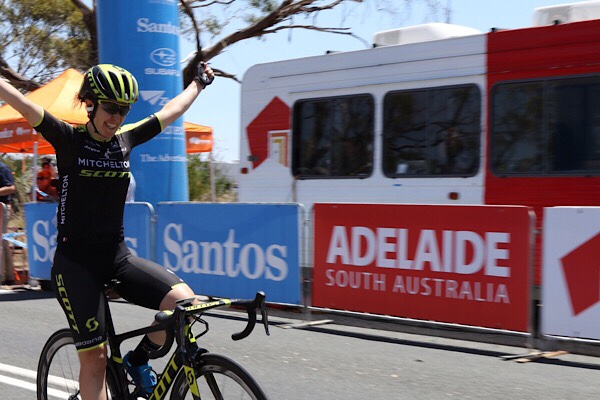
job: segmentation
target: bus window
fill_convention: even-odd
[[[373,98],[368,94],[338,97],[300,100],[294,104],[293,119],[292,162],[292,173],[298,179],[341,178],[365,178],[371,175],[373,169],[374,105]]]
[[[491,136],[491,168],[493,172],[501,175],[513,173],[538,173],[544,170],[544,166],[547,142],[544,136],[543,121],[543,88],[541,82],[525,83],[501,85],[495,88],[493,96]]]
[[[491,157],[491,170],[498,175],[559,175],[600,173],[600,77],[577,77],[575,78],[556,78],[527,82],[498,84],[492,92]]]
[[[549,102],[550,112],[555,118],[550,124],[549,132],[554,132],[553,147],[550,152],[553,156],[552,172],[559,173],[564,173],[581,171],[586,174],[593,171],[600,172],[600,78],[587,78],[556,80],[550,85],[552,102]]]
[[[417,176],[421,177],[460,176],[472,176],[478,171],[479,163],[481,112],[481,95],[476,85],[465,85],[412,91],[392,92],[387,94],[384,101],[384,109],[383,170],[386,176],[393,178]]]

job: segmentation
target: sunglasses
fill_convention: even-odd
[[[126,116],[129,112],[132,106],[128,105],[120,105],[116,103],[112,102],[107,102],[99,101],[99,104],[102,109],[102,110],[111,115],[114,115],[118,113],[122,116]]]

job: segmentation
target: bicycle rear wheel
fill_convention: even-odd
[[[197,368],[196,377],[198,384],[201,397],[204,400],[221,400],[238,399],[267,400],[268,398],[256,381],[246,370],[234,361],[224,356],[207,353],[201,356],[201,365]],[[171,394],[170,400],[189,400],[193,397],[189,392],[189,388],[185,374],[182,370],[176,377]]]
[[[72,335],[69,329],[63,329],[52,334],[46,343],[41,353],[38,365],[36,382],[37,386],[37,400],[54,400],[58,399],[71,400],[80,399],[79,380],[79,359]],[[113,375],[107,370],[107,387],[108,399],[117,399],[110,393],[117,393]]]

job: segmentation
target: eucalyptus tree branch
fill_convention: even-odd
[[[9,66],[5,59],[0,55],[0,74],[12,85],[17,89],[21,89],[25,91],[31,91],[36,89],[42,86],[40,83],[30,80],[21,75],[15,71],[11,68]]]
[[[97,64],[99,62],[98,45],[98,38],[96,16],[96,10],[89,7],[81,0],[71,0],[74,6],[81,12],[83,17],[83,21],[87,29],[91,39],[90,46],[90,51],[89,60],[91,65]]]

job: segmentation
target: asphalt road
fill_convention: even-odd
[[[526,348],[477,343],[468,341],[337,325],[331,323],[308,328],[289,328],[303,322],[303,315],[283,314],[271,318],[271,336],[266,336],[259,325],[250,337],[238,342],[230,340],[230,334],[241,330],[244,325],[237,312],[227,311],[206,316],[211,328],[201,342],[212,352],[226,355],[238,361],[256,377],[272,399],[370,399],[502,399],[596,399],[600,390],[600,358],[567,354],[552,358],[526,363],[502,360],[501,356],[528,352]],[[40,351],[50,333],[66,326],[66,320],[54,298],[49,293],[29,290],[0,290],[0,398],[7,400],[35,399],[35,372]],[[119,331],[141,327],[151,321],[154,312],[116,301],[111,307]],[[125,342],[125,347],[137,344]]]

